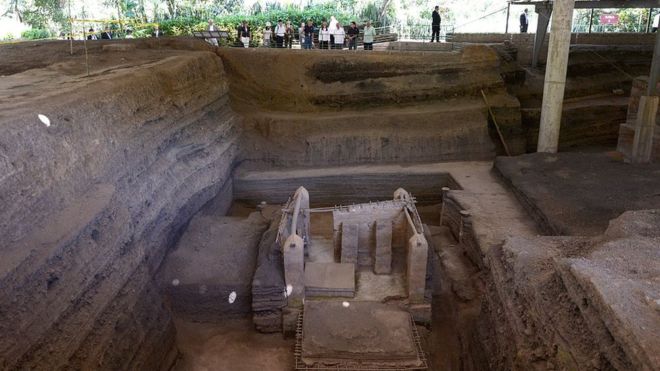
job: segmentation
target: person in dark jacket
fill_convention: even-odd
[[[107,40],[112,39],[112,35],[110,31],[106,29],[101,32],[101,39],[103,40]]]
[[[248,26],[247,21],[243,21],[241,26],[239,26],[238,31],[238,37],[241,43],[243,44],[244,48],[248,48],[249,46],[251,35],[250,27]]]
[[[359,33],[359,30],[355,21],[351,22],[351,23],[347,33],[347,35],[349,50],[357,50],[357,41]]]
[[[432,38],[431,42],[435,41],[439,42],[440,29],[441,19],[439,12],[439,6],[435,6],[435,8],[433,12],[432,13]]]
[[[310,18],[307,23],[303,30],[304,32],[304,38],[303,49],[312,49],[313,45],[314,27],[312,20]]]
[[[524,9],[524,11],[520,16],[520,32],[523,33],[527,33],[529,23],[528,20],[528,9]]]

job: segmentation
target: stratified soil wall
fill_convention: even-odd
[[[657,370],[658,331],[657,306],[658,288],[653,283],[659,272],[658,257],[660,252],[658,210],[628,211],[610,222],[604,233],[594,237],[570,236],[540,236],[521,228],[521,221],[494,218],[483,206],[483,198],[463,191],[450,191],[443,201],[444,222],[459,241],[459,246],[442,245],[438,281],[435,292],[447,303],[434,315],[444,324],[450,323],[445,317],[453,316],[458,326],[443,328],[433,335],[439,344],[462,351],[438,358],[437,363],[442,369],[545,370],[551,369]]]
[[[511,126],[521,125],[518,100],[508,94],[497,68],[500,62],[496,53],[488,47],[471,46],[458,51],[441,53],[399,52],[348,53],[331,51],[303,51],[222,49],[218,51],[224,62],[230,77],[232,105],[244,117],[246,130],[243,164],[252,168],[277,167],[304,167],[391,163],[413,163],[449,160],[491,160],[495,153],[487,111],[481,92],[486,92],[492,106],[499,109],[501,122],[510,121]]]
[[[203,204],[220,193],[219,198],[231,199],[231,171],[238,148],[236,141],[240,133],[237,119],[228,107],[227,84],[221,60],[214,54],[205,51],[143,50],[141,46],[123,51],[90,50],[91,74],[86,78],[81,48],[76,44],[76,55],[44,68],[30,69],[3,77],[0,95],[0,233],[3,237],[0,250],[0,369],[156,369],[169,366],[175,355],[173,322],[153,281],[154,272],[188,220]],[[50,127],[39,121],[37,114],[49,116]],[[34,46],[46,56],[49,45]]]

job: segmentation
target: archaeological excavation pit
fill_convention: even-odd
[[[58,41],[0,45],[0,234],[0,369],[209,370],[514,370],[550,369],[657,370],[659,365],[660,189],[659,142],[656,137],[650,163],[632,163],[637,117],[645,117],[654,39],[592,38],[570,50],[558,153],[535,153],[540,125],[544,70],[529,68],[527,39],[492,42],[492,35],[463,43],[459,34],[451,47],[392,43],[391,49],[365,53],[216,48],[196,39],[168,38],[88,43],[89,76],[82,48]],[[606,60],[590,58],[596,50]]]

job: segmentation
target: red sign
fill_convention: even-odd
[[[619,16],[616,14],[601,14],[600,17],[600,24],[605,25],[615,25],[619,23]]]

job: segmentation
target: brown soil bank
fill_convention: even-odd
[[[500,60],[494,51],[485,46],[470,46],[460,51],[439,53],[401,52],[346,53],[331,51],[307,51],[219,49],[230,79],[232,107],[245,118],[246,137],[244,165],[256,168],[275,166],[288,167],[302,167],[389,163],[412,163],[448,160],[479,160],[492,159],[496,151],[488,124],[488,114],[480,92],[484,90],[498,113],[499,123],[520,128],[519,102],[506,92],[505,85],[498,71]],[[524,145],[512,143],[510,147],[522,150]]]
[[[217,194],[231,198],[230,174],[236,153],[239,128],[227,101],[227,86],[221,60],[210,52],[179,51],[167,48],[147,50],[141,48],[124,51],[103,51],[98,43],[90,43],[90,77],[85,77],[85,64],[79,44],[73,57],[66,55],[46,67],[17,72],[0,79],[0,128],[0,233],[3,237],[0,250],[0,369],[155,369],[173,362],[169,354],[174,354],[174,329],[169,310],[165,309],[151,277],[180,230],[202,205]],[[67,43],[29,44],[50,57],[58,47],[67,54]],[[13,52],[4,50],[1,70],[6,72],[5,54],[11,63]],[[43,113],[51,120],[47,127],[36,116]]]
[[[656,370],[659,326],[657,308],[660,295],[656,282],[660,272],[660,228],[659,209],[627,212],[612,221],[604,233],[594,237],[536,236],[519,221],[505,219],[483,208],[485,198],[467,191],[450,191],[443,204],[445,222],[459,241],[459,246],[441,245],[438,251],[440,255],[436,291],[442,301],[434,323],[443,325],[440,332],[433,331],[434,343],[459,351],[441,356],[435,363],[441,369],[547,370],[552,369],[599,370]],[[468,210],[471,216],[461,216],[458,210]]]

